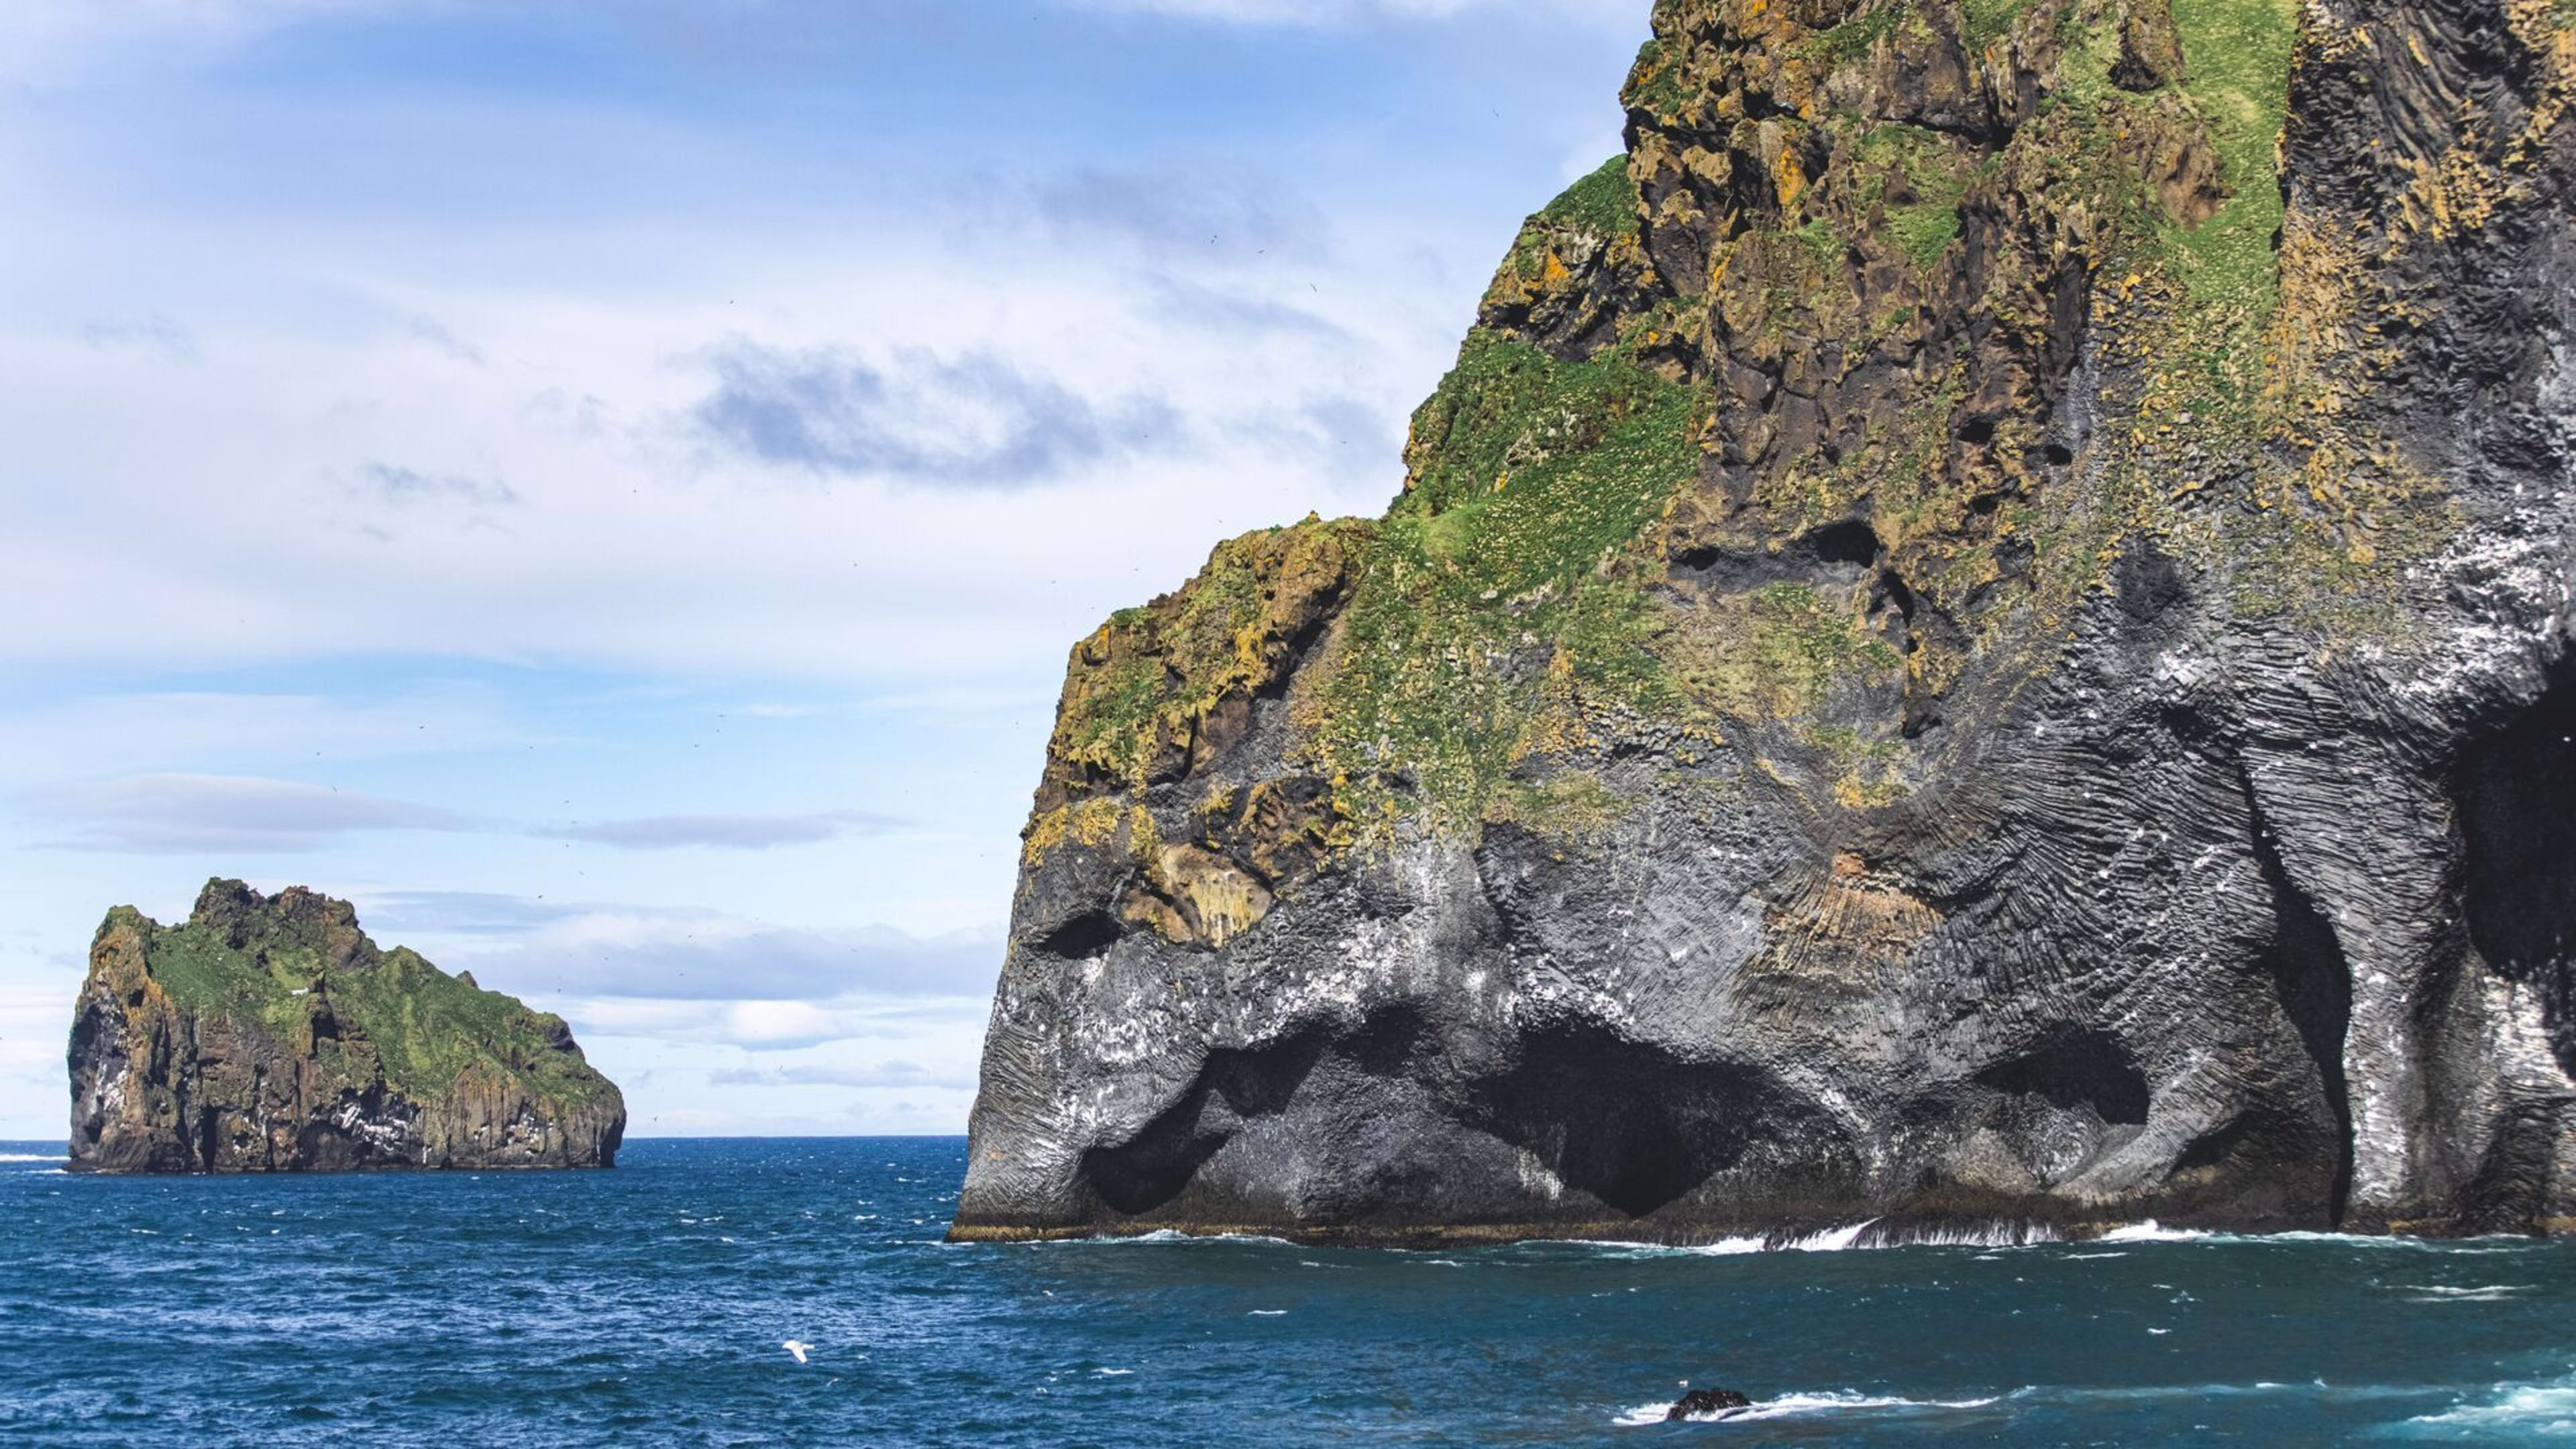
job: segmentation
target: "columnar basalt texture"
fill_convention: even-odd
[[[95,938],[69,1044],[72,1170],[107,1172],[250,1172],[395,1168],[565,1168],[612,1166],[626,1121],[619,1089],[587,1064],[564,1021],[440,970],[407,949],[381,951],[361,932],[352,906],[297,888],[266,899],[236,880],[209,882],[187,923],[166,928],[123,906],[110,912]]]
[[[1627,88],[1628,152],[1530,219],[1447,380],[1415,417],[1406,489],[1380,521],[1309,522],[1227,543],[1180,592],[1120,615],[1076,648],[1026,847],[956,1236],[1243,1229],[1367,1243],[1580,1235],[1683,1240],[1873,1223],[1886,1234],[1995,1223],[2077,1233],[2116,1223],[2438,1232],[2576,1230],[2576,683],[2568,595],[2576,519],[2576,11],[2560,0],[1663,0]]]

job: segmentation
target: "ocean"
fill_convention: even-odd
[[[940,1239],[966,1161],[962,1138],[630,1142],[614,1172],[119,1179],[64,1175],[54,1144],[0,1145],[0,1440],[12,1444],[788,1445],[1163,1446],[1332,1444],[2300,1444],[2360,1441],[2518,1443],[2576,1434],[2576,1243],[2205,1238],[2145,1229],[2082,1245],[1842,1247],[1843,1233],[1788,1252],[1547,1243],[1459,1252],[1338,1252],[1257,1239],[948,1247]],[[1757,1407],[1725,1422],[1666,1424],[1660,1415],[1685,1382],[1743,1390]]]

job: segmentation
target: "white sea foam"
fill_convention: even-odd
[[[1690,1416],[1690,1422],[1738,1423],[1816,1414],[1852,1412],[1894,1412],[1985,1408],[2000,1401],[2000,1396],[1955,1401],[1917,1400],[1902,1397],[1866,1395],[1851,1391],[1830,1391],[1822,1393],[1793,1393],[1755,1402],[1751,1407]],[[1645,1426],[1666,1422],[1672,1406],[1668,1403],[1635,1406],[1613,1421],[1624,1426]]]
[[[2416,1417],[2406,1423],[2438,1428],[2447,1432],[2465,1429],[2518,1438],[2576,1436],[2576,1382],[2544,1385],[2498,1384],[2494,1401],[2478,1404],[2464,1404],[2441,1413]]]
[[[2109,1243],[2163,1242],[2195,1242],[2209,1240],[2214,1235],[2204,1230],[2165,1228],[2156,1221],[2150,1220],[2116,1229],[2101,1235],[2098,1241]]]
[[[1116,1368],[1098,1368],[1094,1370],[1095,1375],[1105,1377],[1114,1377],[1131,1376],[1136,1372],[1132,1369]]]
[[[1269,1235],[1241,1233],[1186,1233],[1168,1228],[1139,1235],[1044,1240],[1049,1244],[1098,1246],[1103,1245],[1157,1245],[1226,1243],[1296,1246],[1285,1239]]]
[[[2424,1285],[2409,1288],[2415,1302],[2491,1302],[2502,1301],[2514,1294],[2528,1291],[2528,1285],[2491,1285],[2475,1287],[2454,1287],[2434,1285]]]
[[[65,1160],[61,1154],[0,1153],[0,1164],[43,1163],[59,1163]]]
[[[2036,1224],[2001,1222],[1967,1227],[1877,1228],[1880,1219],[1874,1218],[1793,1238],[1730,1237],[1703,1244],[1680,1246],[1624,1241],[1580,1240],[1550,1240],[1565,1245],[1612,1251],[1623,1257],[1677,1255],[1725,1257],[1770,1252],[1824,1252],[1929,1247],[2015,1248],[2061,1241],[2052,1229]]]

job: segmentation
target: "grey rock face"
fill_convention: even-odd
[[[1440,508],[1426,461],[1385,525],[1337,536],[1329,566],[1261,543],[1242,668],[1172,643],[1240,560],[1223,550],[1201,582],[1077,650],[994,1006],[957,1237],[1234,1229],[1357,1242],[1795,1234],[1871,1221],[1873,1232],[2092,1231],[2120,1223],[2441,1233],[2576,1230],[2576,662],[2569,602],[2576,543],[2576,39],[2533,7],[2455,0],[2304,8],[2285,89],[2280,215],[2250,423],[2175,407],[2168,379],[2213,306],[2120,242],[2115,203],[2193,246],[2266,179],[2212,169],[2228,142],[2180,85],[2216,84],[2192,14],[2155,4],[2041,4],[1981,52],[1944,9],[1825,3],[1809,23],[1730,3],[1665,4],[1630,94],[1634,230],[1578,248],[1573,276],[1508,268],[1485,327],[1572,366],[1627,356],[1704,398],[1696,473],[1597,578],[1636,577],[1665,660],[1694,624],[1797,592],[1903,663],[1829,662],[1818,681],[1764,693],[1807,656],[1755,653],[1754,682],[1686,717],[1578,697],[1579,728],[1520,731],[1503,781],[1451,813],[1433,759],[1376,740],[1335,744],[1385,539]],[[1984,163],[1942,252],[1907,260],[1887,237],[1898,204],[1825,116],[1833,107]],[[1746,280],[1772,238],[1826,235],[1827,312],[1755,315]],[[2033,163],[2095,155],[2063,118],[2084,105],[2130,120],[2146,166],[2092,194]],[[1142,658],[1172,707],[1143,721],[1149,746],[1103,765],[1100,681]],[[1527,635],[1458,666],[1476,686],[1544,688],[1551,646]],[[1961,506],[1851,469],[1920,435]],[[1833,331],[1836,316],[1894,316],[1888,332]],[[1779,501],[1803,477],[1827,506]]]

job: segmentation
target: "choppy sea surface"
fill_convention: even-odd
[[[2301,1444],[2363,1441],[2513,1443],[2576,1437],[2576,1246],[2494,1238],[2460,1243],[2195,1237],[2145,1230],[2086,1245],[1841,1247],[1845,1233],[1787,1252],[1548,1244],[1445,1253],[1329,1251],[1258,1239],[951,1247],[939,1241],[966,1161],[959,1139],[631,1142],[612,1173],[113,1179],[64,1175],[52,1144],[0,1144],[0,1441],[16,1444],[900,1444],[1170,1446],[1301,1444]],[[1758,1406],[1721,1423],[1661,1422],[1683,1382],[1742,1389]]]

